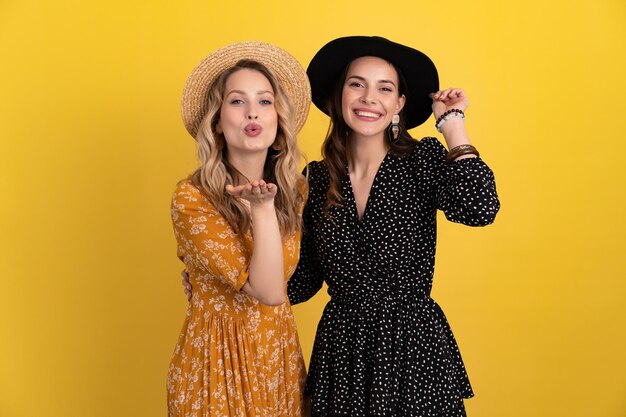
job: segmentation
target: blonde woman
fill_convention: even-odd
[[[286,282],[295,270],[299,257],[301,214],[305,198],[306,181],[299,173],[300,154],[296,145],[296,135],[306,119],[310,101],[310,88],[304,70],[292,56],[276,46],[258,42],[245,42],[227,46],[206,57],[192,72],[183,93],[182,109],[185,126],[198,143],[200,166],[191,176],[178,184],[173,196],[171,211],[179,257],[184,263],[193,291],[185,322],[172,358],[167,379],[169,416],[300,416],[303,412],[302,393],[306,375],[294,319],[286,294]]]

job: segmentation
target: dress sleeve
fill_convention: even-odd
[[[313,214],[314,208],[321,192],[325,199],[325,193],[320,190],[320,181],[315,161],[308,165],[309,173],[309,194],[303,212],[303,228],[300,251],[300,258],[296,269],[288,283],[288,297],[292,305],[294,305],[308,300],[316,294],[321,288],[324,281],[322,269],[316,250],[313,231],[315,226],[315,222]]]
[[[447,164],[445,160],[447,153],[445,148],[436,138],[426,138],[422,140],[436,172],[436,200],[437,208],[443,211],[447,219],[451,221],[471,226],[483,226],[493,223],[500,206],[496,190],[495,179],[492,171],[481,158],[468,158],[455,161]]]
[[[211,275],[219,277],[238,291],[242,288],[249,276],[249,266],[250,258],[245,247],[228,223],[205,197],[187,179],[179,183],[173,195],[171,209],[171,213],[175,235],[178,245],[178,256],[186,264],[205,271]]]

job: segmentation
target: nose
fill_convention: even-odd
[[[372,91],[370,88],[366,88],[363,90],[363,94],[361,98],[361,102],[365,104],[371,104],[375,103],[375,99],[373,96]]]
[[[248,108],[247,117],[249,120],[256,120],[258,117],[258,113],[256,110],[253,106],[251,106]]]

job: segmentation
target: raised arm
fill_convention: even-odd
[[[437,125],[445,139],[448,151],[439,145],[437,149],[433,149],[436,162],[439,172],[438,192],[437,204],[449,220],[472,226],[483,226],[493,222],[500,206],[499,200],[497,195],[494,176],[491,170],[477,154],[464,152],[474,152],[464,122],[464,114],[469,104],[466,94],[461,88],[451,88],[434,93],[431,97],[433,101],[432,107],[435,118],[439,121]]]
[[[467,145],[471,145],[469,137],[465,128],[464,119],[464,113],[467,109],[469,105],[469,101],[463,89],[457,88],[451,88],[431,94],[433,114],[437,122],[437,127],[444,136],[448,150],[452,150],[460,146]],[[476,157],[478,155],[470,154],[465,154],[453,159],[457,160]]]

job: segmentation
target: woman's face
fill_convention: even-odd
[[[377,57],[366,56],[356,59],[349,65],[342,91],[342,112],[345,123],[352,129],[353,134],[367,137],[380,135],[384,135],[385,130],[391,122],[392,116],[399,113],[405,102],[405,97],[399,95],[399,84],[397,72],[389,62]]]
[[[274,91],[268,79],[260,72],[250,69],[241,69],[228,77],[225,86],[219,121],[216,126],[216,131],[223,134],[226,140],[226,145],[230,155],[264,152],[272,145],[276,137],[278,124],[278,118],[274,103]]]

